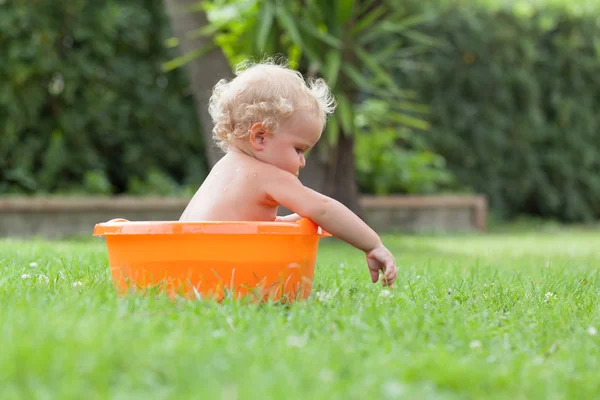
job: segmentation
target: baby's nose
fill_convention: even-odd
[[[300,168],[304,168],[306,164],[305,158],[304,155],[301,155],[300,158]]]

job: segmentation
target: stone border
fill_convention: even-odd
[[[179,210],[184,208],[190,200],[186,199],[162,197],[141,197],[117,196],[115,197],[32,197],[0,198],[0,212],[62,212],[85,211],[138,211],[162,209],[167,210]]]
[[[363,196],[360,202],[362,207],[367,208],[391,208],[420,209],[428,208],[437,209],[461,209],[463,208],[472,209],[473,215],[473,223],[477,230],[482,232],[486,230],[487,224],[488,205],[487,198],[481,195],[467,196],[459,196],[441,195],[439,196]]]
[[[125,218],[131,220],[176,220],[190,200],[181,198],[147,197],[128,197],[12,197],[0,198],[0,237],[25,237],[38,236],[46,238],[57,238],[76,235],[90,235],[95,224],[115,218]],[[360,200],[364,213],[363,218],[376,230],[382,232],[398,231],[411,232],[426,232],[485,231],[488,210],[487,201],[484,196],[444,196],[363,196]]]

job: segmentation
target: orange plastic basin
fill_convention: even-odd
[[[187,297],[215,298],[219,300],[230,295],[240,298],[248,295],[255,299],[266,300],[294,300],[308,297],[311,292],[318,246],[320,237],[330,236],[310,220],[304,219],[294,223],[272,222],[191,222],[153,221],[135,222],[122,219],[116,219],[94,226],[94,236],[105,236],[111,273],[116,288],[121,294],[154,288],[174,296],[178,294]]]

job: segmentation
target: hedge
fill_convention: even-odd
[[[432,129],[426,135],[433,150],[443,155],[459,182],[487,195],[493,208],[502,215],[532,214],[569,221],[584,221],[600,217],[600,67],[599,14],[566,12],[556,1],[546,8],[542,2],[524,7],[521,1],[507,7],[464,6],[457,2],[446,2],[445,9],[421,27],[421,32],[436,39],[436,46],[414,57],[422,67],[417,71],[399,73],[399,78],[405,86],[414,89],[422,101],[430,105]]]
[[[113,193],[169,190],[183,183],[200,181],[206,172],[201,137],[191,94],[180,69],[166,74],[161,71],[161,64],[174,56],[165,46],[165,39],[169,37],[168,24],[161,0],[94,1],[84,0],[58,1],[32,0],[26,1],[8,0],[0,4],[0,193],[59,193],[80,192],[109,194]]]

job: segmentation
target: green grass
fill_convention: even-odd
[[[289,305],[248,305],[134,297],[116,299],[108,273],[104,242],[0,241],[0,398],[5,399],[106,399],[184,399],[333,399],[408,398],[449,399],[478,398],[545,399],[597,398],[600,393],[600,332],[599,294],[600,231],[534,233],[523,232],[480,236],[386,237],[386,241],[396,255],[400,270],[397,287],[390,292],[370,283],[362,254],[347,245],[326,240],[321,247],[313,296],[306,302]]]

